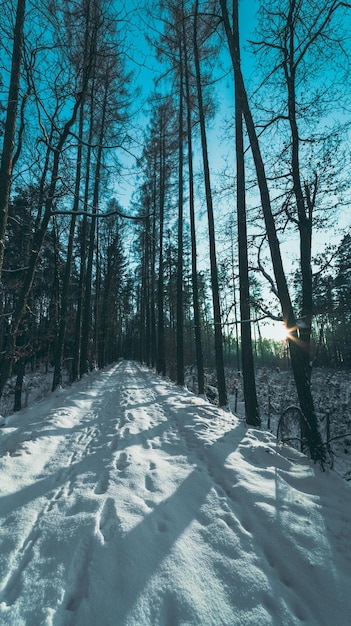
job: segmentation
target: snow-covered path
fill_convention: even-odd
[[[279,450],[270,434],[248,429],[231,414],[223,412],[132,362],[122,362],[9,419],[0,436],[0,517],[0,626],[166,626],[187,625],[264,626],[273,625],[346,626],[350,623],[351,595],[350,486],[333,474],[322,474],[291,449]]]

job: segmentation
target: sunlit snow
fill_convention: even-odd
[[[0,518],[0,626],[188,626],[266,626],[270,625],[349,626],[351,619],[351,486],[333,473],[323,473],[295,450],[278,447],[272,434],[248,428],[230,413],[223,411],[134,363],[122,361],[107,370],[97,372],[44,401],[5,419],[0,432]]]

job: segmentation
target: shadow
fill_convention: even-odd
[[[122,567],[117,567],[108,583],[110,590],[111,596],[122,597],[124,602],[116,602],[114,608],[114,615],[115,623],[121,625],[125,624],[136,603],[137,599],[143,591],[160,565],[171,554],[172,548],[191,523],[199,517],[199,511],[214,484],[215,478],[208,472],[204,472],[203,463],[198,459],[201,464],[201,472],[197,465],[181,483],[173,494],[161,502],[131,530],[125,534],[120,530],[119,535],[109,547],[109,553],[115,552],[116,563],[120,563]],[[221,446],[226,435],[207,448],[212,454],[216,448]],[[225,467],[219,468],[220,472],[225,472]],[[120,522],[115,525],[121,528]],[[198,522],[202,524],[200,515]],[[229,453],[234,452],[233,447]]]
[[[342,478],[330,476],[293,448],[285,447],[281,451],[275,469],[275,494],[276,518],[274,542],[284,545],[284,551],[277,551],[273,545],[266,545],[265,551],[275,555],[274,571],[278,580],[294,589],[299,601],[295,608],[296,616],[305,623],[315,622],[320,624],[336,622],[347,623],[346,606],[350,607],[350,561],[343,556],[349,552],[350,540],[350,517],[347,503],[350,499],[347,484],[343,485]],[[294,564],[293,570],[289,565],[289,554]],[[327,603],[320,598],[329,598],[333,600]]]
[[[5,495],[0,495],[0,517],[5,517],[12,511],[25,505],[38,498],[45,496],[50,500],[50,493],[71,480],[79,478],[80,474],[92,469],[102,470],[114,455],[135,445],[142,445],[148,442],[152,445],[154,439],[162,436],[169,427],[169,422],[165,421],[157,426],[135,433],[130,433],[122,439],[118,437],[120,431],[115,430],[115,435],[109,431],[109,426],[108,422],[104,424],[105,433],[100,433],[98,437],[91,441],[89,452],[77,462],[71,462],[68,466],[57,471],[42,479],[38,479],[33,483],[13,493]],[[29,441],[38,441],[43,437],[69,435],[80,433],[84,434],[86,424],[78,426],[50,431],[43,431],[35,436],[26,438],[16,439],[17,453],[22,452],[18,445]],[[173,444],[165,442],[161,442],[154,447],[161,448],[171,454],[176,454]],[[118,438],[115,449],[111,445],[114,436]],[[46,474],[46,465],[40,473]],[[92,424],[98,427],[97,421],[92,420]],[[76,441],[78,448],[80,444]]]
[[[174,392],[158,393],[157,386],[163,384],[162,379],[154,384],[154,374],[149,379],[145,373],[141,372],[146,381],[146,385],[154,390],[155,400],[133,404],[132,399],[124,405],[120,402],[123,389],[123,371],[120,382],[113,385],[114,393],[108,398],[109,389],[101,388],[101,396],[93,401],[87,418],[78,425],[64,431],[66,435],[81,431],[82,436],[87,436],[87,427],[96,428],[98,435],[88,443],[89,449],[76,439],[65,443],[67,450],[76,445],[78,454],[85,455],[68,466],[45,476],[45,471],[49,471],[49,462],[42,470],[43,477],[13,493],[0,497],[0,514],[5,518],[15,509],[26,505],[32,501],[45,496],[49,502],[40,515],[45,514],[58,489],[68,482],[93,469],[96,474],[91,482],[99,479],[97,472],[103,471],[117,454],[130,446],[155,442],[156,446],[169,454],[184,454],[190,462],[189,474],[178,486],[173,494],[154,506],[136,526],[124,534],[121,526],[118,522],[118,499],[113,507],[110,497],[108,506],[104,507],[99,527],[106,544],[101,546],[102,551],[106,548],[114,554],[116,566],[111,577],[104,569],[104,577],[113,597],[123,597],[123,603],[114,602],[114,622],[123,626],[136,601],[160,565],[169,555],[178,539],[196,518],[201,525],[199,511],[214,484],[233,484],[233,472],[229,471],[225,480],[227,469],[219,464],[218,459],[224,462],[240,443],[239,436],[232,447],[225,446],[230,430],[213,442],[202,439],[200,430],[193,422],[194,415],[205,420],[218,415],[218,410],[204,403],[203,407],[192,403],[193,397],[190,393],[178,394],[178,388],[174,387]],[[146,411],[155,404],[159,404],[165,418],[161,423],[144,430],[122,436],[120,431],[127,423],[125,416],[126,412],[135,410],[139,405]],[[162,437],[171,427],[179,434],[178,441],[173,444]],[[211,458],[215,460],[216,469],[210,471],[205,460]],[[48,436],[44,429],[36,438]],[[117,484],[126,478],[117,474]],[[106,400],[110,408],[104,412],[103,408]],[[105,493],[103,484],[96,493]],[[129,389],[137,388],[135,380]],[[115,436],[116,447],[110,445]],[[89,486],[93,495],[94,485]],[[58,435],[64,432],[58,428]]]
[[[0,517],[4,519],[13,511],[24,506],[33,501],[44,496],[50,501],[54,496],[54,492],[65,484],[71,479],[78,477],[79,474],[90,469],[91,456],[87,456],[75,463],[71,463],[67,468],[59,470],[44,478],[36,480],[35,482],[13,493],[0,496]]]

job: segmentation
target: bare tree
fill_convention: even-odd
[[[178,243],[177,266],[177,327],[176,331],[177,337],[177,384],[184,387],[184,299],[183,295],[184,265],[183,256],[184,252],[183,235],[184,171],[184,91],[184,51],[183,30],[180,26],[178,35],[179,43],[179,106],[178,129]],[[180,8],[180,23],[183,24],[185,19],[184,10],[184,0],[182,0]]]
[[[210,174],[204,107],[203,102],[200,61],[198,38],[198,30],[199,2],[196,0],[194,8],[193,36],[194,54],[194,58],[196,73],[196,81],[199,113],[201,140],[207,211],[208,221],[209,239],[212,293],[214,325],[215,343],[215,354],[219,403],[220,406],[227,406],[227,396],[224,369],[223,344],[221,313],[219,294],[218,276],[216,252],[215,233],[213,205]]]
[[[240,312],[241,320],[240,324],[241,332],[242,362],[244,395],[246,422],[253,426],[260,426],[261,422],[259,412],[255,380],[255,373],[252,348],[251,325],[250,287],[249,278],[248,247],[246,211],[245,170],[243,128],[243,114],[241,106],[240,89],[237,73],[235,79],[235,116],[236,150],[237,196],[238,247],[239,257]],[[233,2],[233,34],[236,39],[235,44],[240,55],[238,19],[238,2]]]
[[[80,74],[80,90],[74,96],[74,105],[71,101],[71,109],[67,108],[70,114],[60,130],[55,126],[55,133],[57,137],[56,145],[50,147],[53,154],[50,182],[46,191],[45,208],[37,229],[34,234],[28,265],[15,309],[12,316],[9,334],[10,338],[8,347],[2,359],[0,370],[0,395],[11,372],[13,361],[15,357],[17,337],[20,325],[32,288],[38,262],[52,212],[59,175],[59,169],[64,147],[77,118],[78,112],[86,93],[95,52],[95,28],[93,28],[89,38],[87,60],[83,70]]]
[[[13,44],[11,72],[7,107],[2,151],[0,169],[0,284],[4,257],[5,239],[5,235],[7,222],[12,175],[15,135],[20,84],[23,42],[23,31],[24,25],[26,4],[25,0],[18,0],[17,5]]]
[[[190,220],[191,242],[192,289],[193,303],[195,344],[197,372],[198,386],[198,393],[202,396],[205,392],[205,386],[204,365],[202,341],[201,320],[199,298],[197,256],[196,225],[195,218],[195,201],[194,178],[193,151],[193,117],[194,99],[191,92],[191,70],[188,50],[187,33],[185,25],[185,18],[183,20],[184,63],[186,110],[186,123],[188,151],[189,204]]]
[[[311,456],[315,460],[325,461],[325,451],[323,447],[318,425],[311,389],[309,375],[305,367],[304,347],[301,340],[284,269],[276,226],[272,210],[271,202],[266,173],[257,132],[253,119],[241,70],[240,58],[236,38],[230,23],[227,4],[226,0],[220,0],[224,26],[227,39],[243,113],[252,151],[260,193],[262,208],[274,272],[277,291],[282,309],[284,322],[289,331],[289,345],[293,372],[302,413],[307,424],[306,435]]]

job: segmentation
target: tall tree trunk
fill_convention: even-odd
[[[299,327],[299,339],[302,349],[302,354],[300,360],[303,364],[305,378],[310,382],[311,368],[311,327],[313,311],[312,284],[312,223],[313,203],[307,187],[307,195],[309,202],[305,202],[300,166],[300,142],[296,110],[296,81],[295,46],[294,3],[291,2],[287,22],[288,42],[287,40],[288,53],[284,60],[284,71],[287,88],[288,117],[291,133],[291,168],[293,183],[293,189],[296,202],[300,243],[300,260],[302,291],[302,305],[301,312],[302,322]],[[303,439],[308,437],[306,425],[303,421],[302,428]]]
[[[17,363],[16,370],[17,370],[17,374],[15,386],[14,403],[14,412],[21,410],[22,406],[22,393],[23,383],[25,372],[25,360],[22,356]]]
[[[203,355],[200,308],[199,301],[197,261],[197,248],[196,239],[194,189],[193,155],[192,132],[192,112],[189,77],[188,54],[186,40],[185,25],[183,20],[184,59],[187,115],[187,130],[188,152],[189,197],[190,226],[191,236],[191,250],[192,272],[192,286],[194,325],[195,345],[198,383],[198,393],[202,396],[205,392],[205,385]]]
[[[0,285],[1,279],[5,245],[5,235],[7,223],[12,175],[15,134],[19,93],[23,43],[23,33],[26,3],[25,0],[18,0],[17,5],[12,56],[12,61],[7,110],[5,124],[3,146],[0,168]]]
[[[84,305],[82,319],[81,361],[81,374],[88,373],[89,369],[88,357],[89,355],[89,344],[91,337],[91,317],[92,313],[91,309],[92,293],[93,264],[94,258],[97,212],[99,200],[103,146],[103,142],[105,131],[105,127],[107,100],[108,88],[106,83],[105,87],[104,100],[102,109],[102,113],[95,169],[93,196],[92,216],[91,221],[86,275],[85,278],[85,290]]]
[[[181,39],[180,37],[179,50],[180,59],[179,62],[179,98],[178,141],[178,161],[179,165],[178,172],[178,239],[177,262],[177,306],[176,304],[177,317],[176,336],[177,340],[176,344],[177,362],[177,384],[184,387],[184,322],[183,299],[183,144],[184,122],[183,120],[184,116],[183,111],[184,107],[183,94],[183,76],[184,72],[183,65],[183,48]],[[184,15],[182,11],[183,22],[184,20]]]
[[[241,368],[241,363],[239,342],[239,338],[238,327],[239,323],[237,313],[237,291],[235,282],[234,259],[234,252],[233,229],[231,224],[231,254],[232,276],[233,302],[234,313],[235,331],[236,362],[237,368],[238,373]]]
[[[156,221],[155,210],[152,219],[152,235],[150,243],[151,251],[151,264],[150,271],[151,275],[150,282],[151,297],[150,304],[151,308],[150,315],[150,320],[151,328],[150,332],[151,350],[151,364],[153,368],[156,364],[157,360],[157,343],[156,320],[156,304],[155,300],[156,282]],[[153,201],[153,206],[156,207],[155,197]]]
[[[289,332],[288,342],[290,349],[291,361],[296,387],[301,409],[308,426],[307,431],[308,445],[312,459],[324,461],[325,453],[323,448],[313,401],[309,379],[306,375],[304,364],[305,358],[299,336],[282,260],[279,241],[277,235],[265,170],[259,143],[241,71],[239,52],[237,48],[230,24],[226,0],[220,0],[224,26],[241,101],[241,105],[250,142],[260,193],[262,208],[278,294],[282,309],[284,323]]]
[[[145,225],[145,229],[142,233],[141,238],[141,246],[143,251],[142,255],[141,274],[141,300],[139,326],[139,361],[148,363],[147,325],[148,294],[147,291],[148,261],[148,246],[147,227],[148,219]]]
[[[159,251],[158,274],[157,296],[158,314],[158,324],[157,328],[158,340],[157,363],[157,372],[165,376],[166,372],[165,347],[164,318],[164,260],[163,256],[164,238],[164,215],[165,193],[165,127],[164,112],[161,112],[160,143],[160,152],[159,156],[160,170],[159,213]]]
[[[62,366],[66,328],[66,322],[68,306],[69,290],[73,253],[75,228],[76,224],[76,213],[79,207],[79,199],[81,179],[82,150],[83,121],[84,117],[83,102],[80,110],[79,129],[78,135],[79,139],[77,154],[76,175],[74,197],[68,243],[67,255],[64,272],[59,313],[59,323],[58,335],[55,346],[54,363],[54,371],[52,389],[53,390],[62,384]]]
[[[92,343],[93,347],[93,357],[94,365],[98,364],[99,355],[100,333],[100,308],[99,304],[100,300],[101,280],[101,269],[100,256],[99,229],[99,223],[97,220],[96,229],[96,237],[95,260],[96,273],[95,284],[94,312],[94,318],[93,339]]]
[[[151,306],[152,298],[150,285],[151,281],[150,272],[151,272],[150,261],[150,219],[149,215],[146,219],[146,223],[145,234],[146,239],[145,246],[145,252],[146,256],[145,261],[146,268],[145,285],[146,296],[145,315],[145,361],[148,366],[150,366],[151,362]]]
[[[81,375],[82,370],[81,366],[82,330],[82,323],[84,304],[85,293],[86,275],[87,247],[87,240],[89,231],[88,224],[88,218],[86,214],[88,211],[90,183],[92,150],[91,146],[93,138],[93,123],[94,101],[94,83],[91,88],[90,101],[90,120],[88,141],[88,145],[85,163],[84,203],[84,209],[85,215],[83,215],[80,237],[80,265],[78,291],[77,313],[75,323],[75,334],[74,351],[72,367],[72,377],[73,381],[77,380]]]
[[[237,81],[237,75],[235,75],[235,118],[236,140],[236,163],[237,185],[237,210],[238,232],[239,269],[241,330],[242,362],[243,382],[246,423],[252,426],[260,427],[261,423],[259,412],[256,388],[254,363],[252,350],[250,292],[249,283],[249,275],[247,229],[246,210],[245,174],[243,131],[243,123],[241,103]],[[240,52],[238,21],[238,2],[233,3],[233,30],[236,48]]]
[[[142,274],[142,301],[140,327],[140,350],[141,358],[149,367],[151,363],[151,354],[152,350],[151,339],[151,309],[152,305],[151,282],[151,255],[150,218],[151,208],[148,201],[147,208],[148,217],[145,220],[145,229],[143,232],[143,249]]]
[[[223,343],[219,294],[217,263],[216,257],[215,234],[213,208],[210,174],[204,112],[202,90],[200,67],[199,54],[197,39],[198,5],[200,3],[196,0],[195,5],[194,28],[194,56],[196,72],[196,80],[199,110],[200,127],[205,186],[208,221],[210,255],[211,277],[214,323],[215,345],[215,355],[219,403],[220,406],[227,406],[227,396],[224,370]]]

